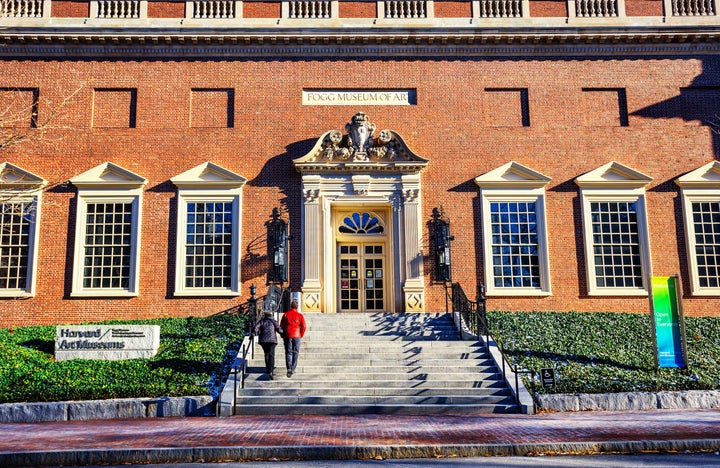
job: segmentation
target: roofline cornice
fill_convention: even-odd
[[[51,56],[76,57],[159,57],[180,55],[190,58],[225,57],[296,57],[300,54],[311,57],[326,57],[361,54],[371,60],[374,54],[384,57],[397,55],[418,57],[449,56],[525,56],[529,54],[550,56],[679,54],[716,53],[720,50],[720,25],[700,28],[687,26],[606,28],[600,27],[505,28],[501,29],[467,28],[394,28],[390,29],[356,28],[227,28],[223,30],[162,28],[146,29],[124,28],[0,28],[0,56],[26,57]]]

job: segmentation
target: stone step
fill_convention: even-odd
[[[474,396],[465,395],[461,396],[427,396],[421,395],[417,396],[336,396],[332,394],[328,396],[318,395],[284,396],[265,396],[239,397],[236,402],[237,405],[271,405],[276,406],[313,404],[318,405],[438,405],[442,404],[453,405],[486,404],[511,404],[515,401],[509,396],[480,395]]]
[[[276,350],[276,377],[272,381],[264,372],[264,358],[261,348],[257,347],[242,389],[238,393],[236,414],[475,414],[516,411],[514,400],[489,352],[482,341],[472,342],[462,341],[450,314],[305,314],[309,328],[302,342],[298,368],[292,377],[286,377],[282,344]]]
[[[334,341],[328,341],[309,339],[303,339],[301,342],[301,351],[304,349],[311,349],[320,351],[329,350],[326,352],[348,351],[368,353],[386,349],[405,352],[416,352],[447,349],[464,350],[487,349],[480,343],[476,344],[465,341],[457,340],[447,341],[430,341],[422,340],[414,342],[410,340],[397,340],[361,339],[353,340],[349,339]],[[256,349],[261,351],[259,344]],[[282,347],[282,342],[277,343]]]
[[[351,388],[343,387],[339,388],[319,387],[310,389],[286,388],[247,388],[243,390],[242,396],[260,396],[264,397],[275,396],[327,396],[331,395],[338,396],[468,396],[511,396],[511,391],[503,386],[495,388],[491,387],[475,388],[469,390],[465,387],[396,388],[388,387],[373,387]]]
[[[333,382],[338,385],[344,385],[344,382],[351,379],[361,379],[366,382],[375,381],[403,381],[413,383],[428,381],[437,382],[443,381],[449,378],[455,381],[464,381],[470,383],[479,380],[498,380],[502,376],[497,372],[463,372],[439,373],[435,374],[418,371],[416,372],[398,372],[380,373],[376,372],[368,373],[336,373],[330,374],[322,372],[315,373],[305,372],[294,373],[291,378],[295,381],[318,381],[330,383]],[[246,376],[246,382],[252,382],[265,374],[255,373]],[[282,376],[286,376],[278,370],[275,375]]]
[[[330,379],[335,378],[335,376],[371,374],[406,375],[421,375],[426,374],[430,375],[447,376],[462,374],[475,375],[473,374],[484,373],[489,374],[498,372],[495,364],[482,366],[456,366],[452,367],[444,366],[433,366],[401,365],[391,366],[383,365],[373,366],[351,365],[331,366],[333,365],[311,365],[299,364],[296,369],[296,374],[301,375],[321,374]],[[248,366],[248,371],[252,374],[258,374],[264,372],[265,369],[264,364],[257,363],[257,365],[252,365]],[[287,372],[280,363],[276,363],[276,372]]]
[[[251,388],[272,389],[294,389],[298,391],[330,387],[352,389],[365,389],[371,391],[384,388],[399,389],[412,389],[416,390],[428,388],[465,388],[470,393],[482,388],[506,388],[504,382],[498,379],[490,379],[469,381],[465,380],[447,380],[428,381],[418,380],[414,381],[402,380],[360,380],[356,378],[343,381],[341,386],[336,382],[329,382],[322,380],[299,380],[294,377],[288,378],[283,374],[278,374],[274,380],[269,380],[267,376],[263,374],[252,380],[246,380],[246,389],[239,389],[240,395]]]
[[[379,357],[375,354],[353,355],[353,357],[341,356],[335,359],[336,356],[330,355],[322,357],[312,354],[306,357],[300,356],[298,363],[300,367],[329,366],[337,367],[352,366],[372,367],[377,366],[421,366],[439,367],[472,366],[494,366],[495,362],[491,358],[483,356],[462,359],[454,357],[445,359],[432,357],[421,358],[417,357],[403,358],[402,356],[390,355],[386,357]],[[265,359],[256,357],[248,362],[248,366],[265,368]],[[275,356],[275,365],[279,366],[285,363],[285,354]]]
[[[476,404],[460,405],[438,404],[418,405],[414,404],[404,405],[375,405],[371,404],[343,405],[300,404],[290,405],[258,405],[249,404],[236,406],[236,415],[266,415],[281,414],[304,415],[344,415],[377,414],[416,415],[474,415],[498,413],[517,413],[517,407],[513,404]]]

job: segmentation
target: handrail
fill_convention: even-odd
[[[458,313],[461,320],[461,324],[468,328],[471,333],[475,335],[479,340],[484,335],[486,347],[491,341],[498,343],[490,332],[487,319],[486,308],[486,300],[484,294],[483,287],[478,288],[478,296],[476,301],[472,301],[468,299],[464,291],[459,283],[450,283],[451,294],[450,298],[452,305],[452,314]],[[501,365],[500,369],[503,380],[507,381],[506,363],[515,376],[515,401],[518,412],[522,412],[519,389],[519,374],[531,374],[534,378],[535,370],[519,369],[517,365],[512,363],[505,351],[503,346],[499,346]],[[448,298],[448,285],[445,283],[446,301]]]

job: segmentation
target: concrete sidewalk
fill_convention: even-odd
[[[720,409],[707,410],[657,410],[637,412],[592,412],[527,415],[449,416],[404,416],[382,415],[348,416],[240,416],[225,418],[209,417],[75,421],[17,424],[0,424],[0,466],[82,465],[91,464],[208,462],[283,459],[369,459],[446,457],[492,455],[497,456],[570,453],[633,453],[645,451],[720,451]]]

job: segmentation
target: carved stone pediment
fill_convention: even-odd
[[[346,134],[336,130],[329,131],[322,135],[308,154],[294,161],[294,165],[299,172],[338,171],[394,171],[414,173],[420,172],[428,165],[428,160],[421,158],[411,151],[400,136],[395,132],[387,129],[379,131],[375,137],[376,126],[371,122],[366,114],[358,111],[345,126]]]

